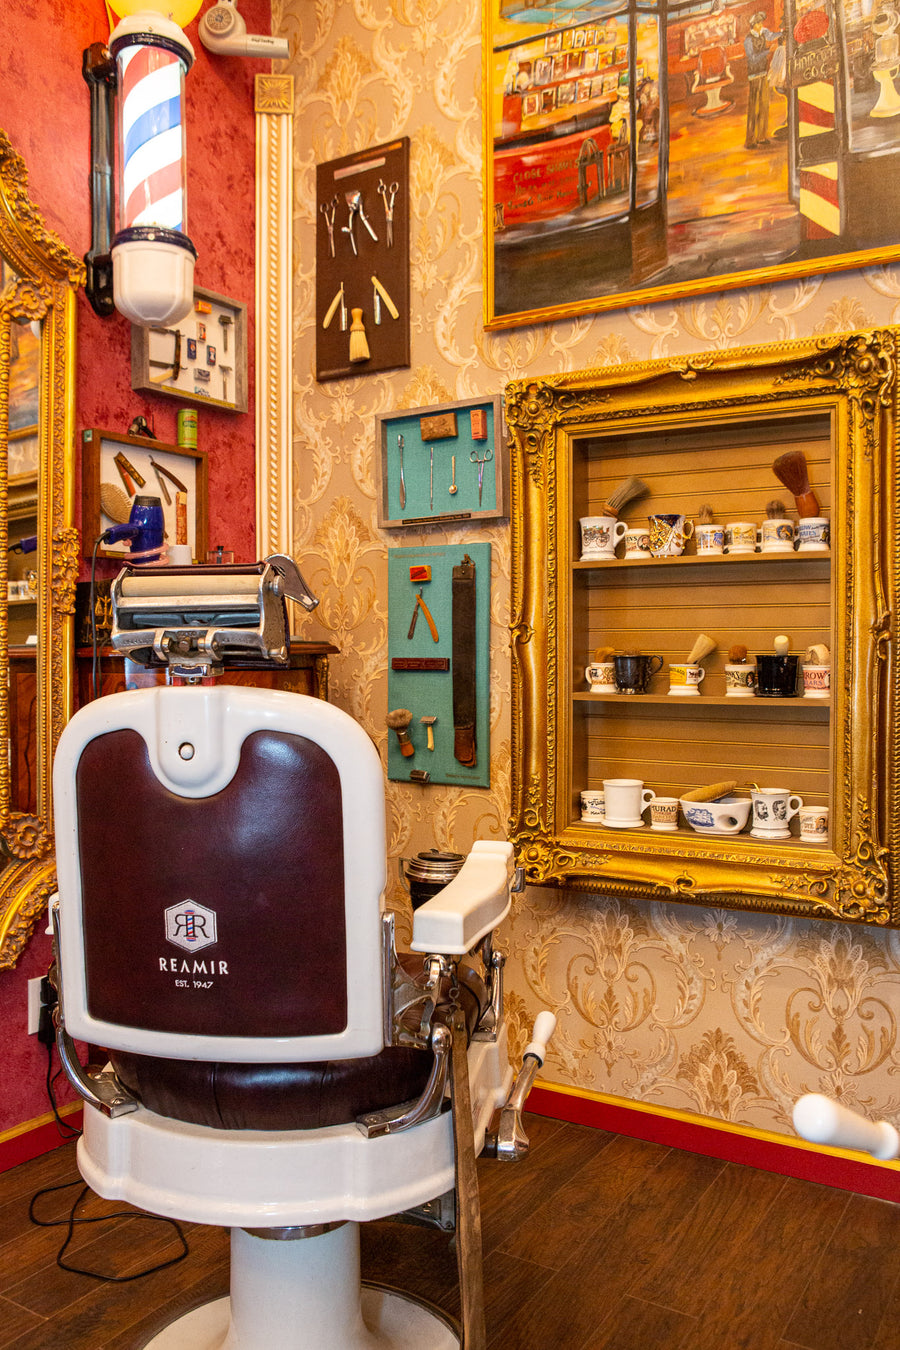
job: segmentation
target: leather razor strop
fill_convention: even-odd
[[[469,555],[465,554],[461,563],[452,568],[452,690],[454,733],[454,758],[466,767],[476,766],[476,567]]]

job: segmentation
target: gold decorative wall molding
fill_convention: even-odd
[[[258,557],[275,552],[290,553],[292,537],[292,339],[292,241],[293,77],[285,75],[256,75],[255,86],[256,144],[256,533]]]

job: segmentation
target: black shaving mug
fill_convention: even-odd
[[[659,655],[637,654],[613,655],[615,683],[619,692],[625,694],[641,694],[645,693],[651,677],[662,668],[663,660]]]
[[[763,654],[756,657],[757,667],[757,696],[772,698],[790,698],[796,696],[798,661],[798,655],[781,655]]]

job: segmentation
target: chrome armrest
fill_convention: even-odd
[[[57,994],[57,1002],[53,1012],[57,1048],[62,1066],[70,1083],[84,1102],[112,1118],[137,1110],[139,1103],[119,1082],[111,1070],[91,1070],[82,1065],[78,1058],[74,1043],[65,1028],[58,899],[51,901],[51,920],[54,960],[49,978]]]

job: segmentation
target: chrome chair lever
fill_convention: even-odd
[[[535,1022],[532,1040],[524,1052],[523,1063],[505,1104],[495,1116],[485,1136],[483,1155],[505,1161],[519,1161],[527,1155],[530,1145],[522,1121],[524,1105],[538,1071],[543,1065],[548,1044],[556,1027],[556,1015],[546,1010],[539,1014]]]

